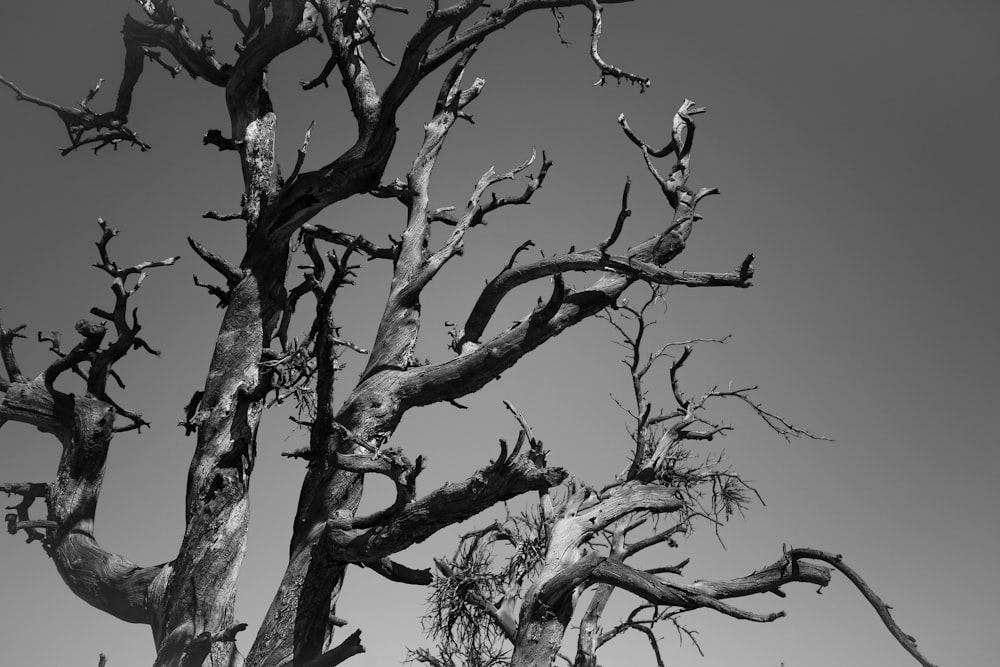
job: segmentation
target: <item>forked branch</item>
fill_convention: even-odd
[[[135,146],[144,151],[149,150],[150,146],[139,139],[137,134],[126,125],[128,109],[120,106],[111,112],[97,113],[86,107],[100,89],[100,82],[89,91],[81,105],[74,107],[61,105],[26,93],[16,85],[0,75],[0,82],[14,92],[18,101],[24,101],[53,111],[63,123],[69,137],[70,145],[59,150],[64,156],[84,146],[92,146],[95,153],[107,146],[117,147],[117,144],[124,142]],[[137,67],[141,70],[141,61],[143,54],[139,51]],[[131,62],[127,57],[126,66]]]
[[[481,469],[462,482],[449,484],[380,517],[380,523],[364,530],[352,526],[350,521],[346,524],[336,517],[327,522],[329,546],[341,561],[365,563],[381,559],[423,541],[444,527],[458,523],[496,504],[530,491],[544,489],[560,484],[567,475],[561,468],[540,468],[523,455],[509,455]]]

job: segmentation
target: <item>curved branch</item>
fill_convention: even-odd
[[[429,569],[413,569],[405,566],[389,558],[384,558],[378,560],[364,563],[366,566],[389,580],[394,582],[415,585],[428,585],[433,581],[433,577]]]
[[[101,80],[76,107],[63,106],[25,93],[16,85],[0,76],[0,82],[17,94],[17,99],[50,109],[56,113],[65,125],[71,144],[60,151],[64,156],[83,146],[93,146],[95,153],[102,148],[124,142],[134,145],[144,151],[150,149],[127,124],[135,87],[142,74],[144,61],[147,57],[167,67],[153,47],[165,48],[193,77],[201,77],[218,86],[226,86],[231,68],[221,64],[215,59],[213,50],[204,43],[199,46],[189,35],[183,20],[177,14],[169,2],[162,0],[157,2],[145,1],[140,3],[152,22],[144,23],[126,14],[122,30],[125,46],[124,67],[114,109],[104,113],[95,113],[89,106],[100,88]]]
[[[393,83],[401,88],[405,87],[407,78],[425,76],[469,46],[481,42],[494,32],[505,28],[518,18],[528,12],[574,6],[587,6],[593,13],[592,0],[515,0],[500,8],[492,9],[485,17],[463,30],[459,30],[460,24],[477,9],[485,5],[484,0],[466,0],[446,9],[441,9],[431,12],[424,24],[407,46],[407,51],[396,78]],[[594,61],[601,69],[603,75],[626,76],[624,72],[605,65],[599,58]],[[436,39],[448,29],[453,32],[444,43],[432,50],[431,46]],[[604,4],[616,4],[632,0],[605,0]]]
[[[0,491],[46,497],[48,511],[46,520],[15,527],[40,527],[46,529],[43,545],[69,589],[87,603],[126,622],[151,624],[154,611],[147,605],[147,595],[153,583],[162,574],[163,566],[140,567],[124,557],[104,550],[93,536],[94,518],[104,474],[107,451],[113,433],[114,407],[93,398],[55,395],[46,390],[43,380],[39,378],[29,383],[16,383],[6,393],[0,406],[0,420],[11,419],[34,425],[45,431],[55,433],[62,443],[64,449],[54,483],[43,485],[2,484]],[[27,506],[23,504],[15,517],[27,520]]]
[[[183,20],[178,16],[169,3],[163,2],[157,3],[166,7],[166,11],[151,17],[154,21],[147,23],[139,21],[126,14],[122,31],[127,43],[131,41],[146,47],[158,47],[167,50],[193,78],[201,77],[213,85],[225,87],[231,70],[231,66],[221,64],[214,56],[214,50],[199,46],[190,36]]]
[[[603,635],[600,639],[605,643],[612,637],[617,635],[627,630],[634,630],[644,634],[649,643],[655,659],[657,667],[665,667],[659,648],[657,638],[653,630],[649,626],[633,621],[619,624],[609,632],[607,637]]]
[[[381,524],[364,531],[345,529],[337,518],[327,522],[328,545],[339,561],[367,563],[381,559],[423,541],[444,527],[463,521],[496,504],[530,491],[548,488],[559,484],[566,478],[566,472],[560,468],[539,468],[523,455],[498,464],[494,463],[478,471],[462,482],[447,484],[423,497],[408,504]]]
[[[465,66],[475,51],[469,48],[458,60],[448,73],[438,95],[432,120],[425,125],[424,140],[407,174],[406,189],[411,193],[401,198],[407,206],[407,223],[394,260],[394,269],[390,292],[363,376],[387,367],[405,368],[413,363],[412,355],[420,325],[420,292],[451,257],[461,251],[462,241],[483,190],[493,183],[486,177],[492,174],[492,170],[481,180],[464,216],[443,248],[432,254],[428,250],[431,221],[427,210],[429,199],[429,182],[439,154],[463,106],[475,99],[485,82],[478,78],[469,89],[462,91],[461,82]]]
[[[72,592],[90,605],[126,622],[152,625],[155,611],[148,606],[147,599],[150,589],[164,571],[162,565],[142,567],[119,555],[104,550],[92,536],[75,532],[60,541],[53,550],[52,554],[58,571]]]
[[[143,151],[149,150],[150,146],[139,140],[138,135],[126,125],[128,110],[127,105],[132,100],[130,91],[119,93],[119,107],[110,112],[99,114],[92,111],[87,106],[73,107],[63,106],[28,94],[4,77],[0,76],[0,83],[11,89],[16,95],[17,100],[31,103],[54,111],[64,124],[70,139],[70,146],[59,150],[64,157],[80,147],[96,144],[94,153],[109,145],[115,146],[119,143],[124,142],[137,146]],[[137,65],[130,60],[126,62],[128,68],[141,70],[141,51]],[[91,100],[99,85],[87,97],[87,101]],[[131,78],[126,76],[123,85]],[[88,132],[95,132],[91,135],[83,136]]]
[[[221,7],[225,10],[230,13],[234,23],[239,31],[245,35],[248,31],[248,27],[244,22],[239,11],[230,5],[224,0],[214,0],[214,4]]]
[[[543,259],[528,265],[514,267],[504,272],[487,286],[473,310],[462,333],[454,338],[453,347],[461,352],[460,356],[438,364],[409,370],[400,378],[402,396],[407,405],[424,405],[444,400],[454,400],[480,388],[512,366],[523,356],[560,332],[614,304],[627,287],[637,280],[673,284],[683,280],[683,275],[658,268],[677,256],[684,247],[691,225],[683,224],[630,249],[626,258],[610,257],[595,250]],[[528,317],[482,345],[478,339],[501,299],[516,286],[536,278],[566,271],[612,269],[587,289],[566,295],[556,313],[543,324]],[[721,278],[720,284],[736,284]]]
[[[691,193],[686,187],[694,128],[691,116],[704,111],[686,100],[675,115],[673,138],[669,148],[678,153],[678,163],[669,179],[662,178],[649,161],[649,154],[654,154],[634,135],[622,116],[618,119],[629,137],[643,149],[647,163],[675,211],[674,219],[668,228],[657,237],[630,249],[621,257],[608,256],[607,250],[618,238],[625,220],[632,213],[626,205],[631,183],[626,181],[619,213],[610,236],[592,250],[544,258],[533,263],[516,267],[510,261],[502,272],[488,283],[473,308],[462,331],[453,339],[452,348],[461,353],[469,343],[477,343],[485,328],[502,299],[515,288],[538,278],[568,271],[610,270],[654,284],[697,286],[723,286],[748,287],[753,274],[752,253],[743,260],[737,271],[724,273],[670,271],[662,267],[682,250],[692,223],[699,217],[694,213],[697,202],[715,189]],[[676,247],[673,252],[663,252],[662,244]],[[543,164],[542,177],[547,166]]]
[[[571,271],[613,271],[627,277],[655,284],[680,285],[689,287],[712,286],[723,286],[745,288],[751,286],[749,280],[753,275],[753,270],[749,263],[752,255],[745,260],[737,271],[718,273],[667,270],[647,261],[636,258],[641,249],[649,250],[655,244],[649,243],[631,249],[626,256],[611,256],[604,253],[601,248],[547,257],[531,263],[507,268],[487,284],[481,293],[471,312],[461,333],[451,345],[459,352],[466,343],[478,341],[503,298],[517,287],[540,278]]]
[[[329,205],[353,195],[375,189],[394,145],[396,128],[395,120],[397,111],[426,76],[530,11],[588,4],[588,0],[518,0],[501,9],[494,9],[484,18],[463,31],[457,30],[462,22],[485,4],[482,0],[465,0],[446,8],[435,7],[407,44],[395,76],[380,96],[371,83],[367,68],[356,54],[348,23],[363,24],[367,16],[337,16],[336,22],[324,21],[324,27],[335,24],[340,32],[334,32],[338,61],[359,127],[358,140],[338,158],[317,170],[299,175],[292,187],[286,189],[268,211],[265,223],[266,234],[260,243],[271,243],[285,239]],[[272,49],[265,56],[254,56],[259,70],[278,54]],[[379,4],[367,1],[351,11],[365,13]],[[436,40],[449,31],[453,32],[440,47],[430,50]],[[240,69],[257,39],[252,41],[235,67]],[[605,5],[630,0],[605,0]],[[234,85],[230,84],[230,97],[235,97]]]
[[[720,601],[729,598],[776,591],[783,585],[793,582],[812,583],[823,587],[830,582],[829,569],[816,566],[794,566],[789,558],[784,558],[771,565],[740,579],[714,582],[702,581],[687,585],[665,582],[654,576],[592,552],[561,572],[559,580],[550,580],[539,590],[539,600],[553,599],[572,586],[587,581],[606,583],[633,593],[652,603],[679,607],[685,609],[708,608],[739,619],[760,622],[770,622],[783,616],[784,612],[758,614],[737,608]]]
[[[366,516],[341,519],[340,517],[328,520],[327,525],[338,529],[355,531],[380,525],[388,521],[406,505],[414,500],[416,489],[416,478],[423,469],[423,456],[418,456],[415,463],[412,463],[397,451],[388,450],[382,451],[376,450],[378,460],[386,460],[386,465],[373,468],[364,463],[351,467],[357,463],[358,458],[367,458],[363,455],[337,455],[338,463],[351,472],[377,472],[391,478],[396,488],[396,498],[389,507]]]
[[[334,230],[320,224],[306,224],[301,228],[304,234],[347,248],[353,248],[365,254],[371,259],[393,259],[395,255],[395,250],[393,246],[383,247],[378,246],[359,235],[354,235]]]
[[[829,564],[844,574],[872,606],[890,633],[904,649],[908,652],[924,667],[934,667],[936,666],[918,651],[916,639],[902,630],[892,617],[890,612],[891,607],[883,601],[856,571],[844,564],[841,556],[828,552],[810,548],[792,548],[787,551],[787,557],[792,560],[794,564],[800,567],[804,565],[798,561],[804,558],[823,561]]]
[[[589,0],[587,4],[592,10],[592,34],[590,48],[591,58],[598,67],[601,75],[596,85],[604,85],[607,77],[611,77],[620,82],[624,80],[629,83],[640,85],[640,92],[645,92],[645,89],[651,85],[651,80],[622,70],[605,62],[599,53],[598,47],[602,31],[602,11],[600,3],[596,0]]]
[[[597,250],[603,253],[607,251],[617,240],[623,228],[625,220],[631,215],[631,211],[628,207],[628,198],[631,187],[631,179],[627,178],[622,194],[622,199],[619,213],[612,231],[608,238],[603,241],[597,246]]]

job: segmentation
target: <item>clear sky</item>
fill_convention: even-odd
[[[733,334],[730,344],[697,350],[689,365],[691,385],[757,384],[767,406],[836,442],[782,441],[738,409],[724,415],[738,430],[718,444],[768,502],[724,530],[725,551],[707,531],[660,557],[667,564],[691,555],[690,577],[733,578],[778,559],[783,543],[834,550],[865,575],[931,660],[956,667],[994,664],[999,592],[996,474],[1000,458],[994,411],[1000,406],[995,251],[1000,241],[995,205],[1000,108],[1000,4],[983,0],[773,1],[645,2],[605,8],[604,58],[654,79],[651,90],[593,86],[586,12],[569,11],[561,47],[550,15],[538,14],[495,36],[473,60],[467,75],[487,79],[485,91],[470,109],[478,122],[455,128],[432,185],[433,205],[463,204],[480,172],[515,166],[537,146],[556,162],[531,207],[503,212],[467,236],[465,256],[448,265],[426,298],[420,356],[445,358],[446,320],[463,321],[481,285],[526,238],[547,251],[592,247],[609,233],[625,176],[633,176],[632,212],[621,243],[637,242],[662,228],[666,207],[637,152],[614,123],[621,111],[649,143],[666,143],[671,115],[686,96],[707,107],[694,148],[692,185],[719,187],[677,268],[719,271],[733,269],[748,250],[757,253],[755,288],[675,290],[653,336],[658,342]],[[138,88],[130,124],[154,149],[58,156],[66,136],[54,115],[0,93],[3,176],[0,180],[0,318],[33,330],[67,332],[92,306],[110,303],[104,275],[93,268],[98,215],[123,232],[111,247],[121,263],[183,254],[178,266],[152,272],[135,301],[147,340],[164,355],[124,361],[125,405],[152,420],[153,428],[114,439],[96,527],[101,544],[143,564],[173,559],[183,528],[183,485],[194,442],[177,427],[185,403],[202,384],[221,312],[190,277],[215,277],[186,247],[189,234],[236,260],[243,231],[234,223],[203,222],[201,212],[236,210],[241,189],[236,158],[200,144],[207,128],[229,129],[220,90],[149,65]],[[494,456],[496,439],[517,433],[500,400],[513,400],[552,452],[549,460],[596,484],[608,480],[626,461],[625,420],[610,398],[628,390],[608,326],[595,320],[567,333],[469,400],[468,412],[441,405],[408,414],[393,443],[430,458],[422,489],[471,472]],[[764,627],[696,611],[688,618],[706,653],[704,658],[665,627],[661,646],[671,664],[767,666],[913,665],[849,582],[837,575],[821,597],[805,586],[751,604],[758,611],[785,609],[790,616]],[[0,656],[6,665],[86,664],[104,651],[114,666],[150,664],[154,653],[148,629],[102,616],[69,593],[37,545],[6,535],[0,541]],[[99,76],[108,79],[95,107],[111,106],[121,69],[121,16],[138,10],[132,2],[6,2],[0,10],[0,73],[34,94],[65,103],[81,99]],[[278,455],[301,444],[305,436],[279,414],[264,418],[252,492],[253,520],[237,615],[256,627],[281,575],[302,467]],[[270,79],[279,116],[280,156],[289,170],[308,122],[316,120],[306,167],[328,160],[351,141],[348,104],[335,87],[302,93],[295,82],[315,76],[324,61],[323,46],[312,44],[273,65]],[[350,665],[396,665],[420,639],[423,590],[387,586],[366,571],[351,571],[338,613],[363,630],[368,652]],[[48,481],[55,473],[59,444],[19,424],[0,429],[0,481]],[[367,345],[387,289],[388,267],[371,264],[337,302],[345,336]],[[317,221],[377,240],[402,230],[402,209],[390,202],[350,201]],[[385,180],[404,175],[431,107],[432,88],[404,107],[397,150]],[[235,40],[226,14],[209,2],[176,2],[195,35],[212,27],[224,58]],[[379,36],[390,58],[401,53],[398,35],[422,15],[426,2],[407,2],[415,16],[380,16]],[[605,664],[651,664],[647,646],[624,638],[601,658]],[[415,568],[454,548],[447,535],[414,549],[401,560]],[[24,370],[38,373],[49,359],[42,345],[20,340],[18,349]],[[524,287],[498,321],[522,316],[547,285]],[[347,379],[362,368],[348,356]]]

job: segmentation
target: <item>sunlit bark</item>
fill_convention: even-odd
[[[687,99],[674,116],[670,142],[653,150],[620,118],[626,138],[637,146],[667,205],[663,225],[652,238],[627,243],[628,181],[607,238],[595,248],[517,262],[523,244],[485,286],[463,325],[453,330],[452,357],[433,365],[413,358],[421,326],[421,301],[486,218],[532,201],[553,164],[543,153],[505,171],[482,173],[462,210],[430,208],[434,169],[450,131],[479,97],[485,82],[462,79],[479,46],[515,22],[540,12],[583,11],[593,20],[588,52],[600,78],[647,88],[651,80],[611,64],[599,52],[604,7],[630,0],[460,0],[446,7],[433,1],[407,41],[389,83],[378,87],[365,57],[386,59],[373,29],[384,13],[407,11],[376,0],[250,0],[243,9],[215,0],[243,36],[230,63],[214,51],[207,35],[195,39],[169,0],[139,0],[145,18],[123,20],[124,70],[113,109],[102,113],[91,109],[99,83],[74,107],[49,102],[0,77],[16,99],[50,110],[65,124],[70,143],[62,152],[124,144],[149,150],[129,122],[133,96],[146,62],[202,79],[229,116],[229,129],[206,129],[203,142],[237,156],[243,185],[236,213],[207,212],[204,218],[244,222],[245,245],[237,262],[188,239],[193,251],[221,277],[222,285],[203,284],[224,310],[203,387],[189,400],[183,427],[197,438],[186,482],[185,535],[163,564],[144,568],[101,548],[94,535],[95,515],[110,442],[116,432],[138,430],[147,423],[108,395],[109,379],[124,387],[114,365],[131,351],[150,351],[130,301],[149,269],[171,265],[176,257],[119,268],[107,248],[116,233],[101,220],[97,266],[110,277],[114,305],[75,325],[81,341],[65,351],[57,335],[45,339],[57,358],[34,379],[22,371],[13,347],[23,327],[0,328],[0,421],[22,421],[54,436],[64,450],[53,482],[0,484],[0,490],[23,497],[7,527],[42,543],[68,587],[90,605],[125,621],[150,625],[159,667],[335,665],[364,650],[357,631],[331,649],[339,594],[349,565],[363,565],[397,583],[429,585],[432,573],[393,560],[404,549],[495,505],[532,491],[540,495],[537,534],[542,555],[537,573],[520,572],[497,605],[475,590],[461,601],[479,608],[512,646],[512,665],[551,665],[562,643],[581,590],[600,586],[581,629],[576,665],[592,665],[603,640],[597,625],[611,590],[623,589],[654,605],[683,609],[708,608],[745,620],[771,620],[724,603],[727,598],[773,591],[790,582],[828,583],[828,571],[803,560],[831,561],[824,552],[790,551],[776,563],[739,580],[674,584],[625,563],[636,551],[669,539],[669,530],[629,543],[624,535],[651,516],[678,514],[688,522],[691,490],[671,476],[668,463],[684,441],[711,438],[728,427],[700,428],[705,402],[726,396],[746,403],[780,433],[806,435],[758,405],[743,388],[686,399],[673,384],[678,410],[657,422],[646,407],[636,432],[674,419],[653,447],[638,439],[632,466],[606,489],[573,488],[563,503],[554,503],[549,490],[567,481],[567,471],[550,466],[522,416],[511,408],[522,428],[516,444],[469,477],[423,493],[416,489],[422,462],[389,445],[405,413],[412,408],[461,399],[487,385],[567,329],[619,306],[622,295],[633,284],[748,287],[753,274],[751,254],[721,273],[672,269],[690,239],[700,201],[717,190],[688,187],[697,107]],[[256,460],[258,426],[268,406],[295,398],[303,404],[310,445],[290,455],[306,460],[284,575],[247,656],[236,650],[235,635],[247,628],[234,617],[238,577],[248,541],[250,484]],[[302,85],[307,90],[336,79],[353,115],[346,150],[305,171],[308,130],[292,171],[282,174],[275,151],[279,113],[268,92],[267,69],[276,59],[311,38],[325,43],[329,57]],[[353,260],[358,254],[393,264],[378,332],[367,348],[341,338],[335,320],[337,290],[355,280]],[[319,224],[313,218],[338,202],[360,195],[397,199],[405,211],[405,231],[387,247]],[[383,184],[383,173],[395,150],[399,110],[435,71],[444,76],[405,181]],[[505,331],[487,338],[486,328],[511,290],[541,278],[552,283],[548,298]],[[386,475],[397,488],[393,504],[368,516],[357,516],[367,474]],[[341,395],[334,393],[342,351],[369,354],[362,376]],[[303,337],[290,336],[293,318],[311,298],[316,306]],[[300,247],[308,262],[300,284],[290,270],[292,253]],[[567,273],[592,273],[587,288],[574,290],[563,279]],[[615,546],[606,556],[591,548],[594,538],[613,534]],[[521,193],[499,197],[496,184],[523,179]],[[78,397],[63,386],[72,373],[86,386]],[[46,505],[46,519],[32,519],[28,510],[38,498]],[[442,560],[437,568],[446,579],[463,573]],[[440,247],[431,243],[434,226],[449,230]],[[669,156],[669,173],[662,175],[652,160]],[[673,382],[689,351],[670,370]],[[527,592],[514,614],[521,585]]]

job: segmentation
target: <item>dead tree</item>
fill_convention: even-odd
[[[237,213],[205,217],[244,220],[246,242],[242,258],[228,259],[190,239],[192,250],[220,275],[221,285],[204,285],[225,309],[204,386],[189,401],[183,428],[197,437],[186,485],[185,531],[175,557],[159,566],[140,566],[101,547],[93,524],[110,440],[121,431],[140,431],[146,422],[113,397],[117,364],[129,351],[153,351],[144,338],[131,301],[149,269],[172,264],[173,258],[123,267],[111,258],[109,244],[116,232],[102,222],[97,265],[111,280],[114,303],[75,325],[80,340],[67,349],[56,335],[45,337],[57,359],[34,377],[21,370],[12,345],[25,327],[0,328],[0,353],[6,377],[0,379],[0,422],[18,420],[55,436],[64,450],[53,482],[0,486],[24,499],[8,517],[8,528],[41,542],[67,586],[87,603],[125,621],[151,626],[158,666],[233,665],[334,665],[363,650],[358,632],[327,651],[337,621],[333,613],[347,567],[361,564],[396,582],[423,586],[432,580],[430,569],[410,569],[392,556],[448,526],[531,490],[543,495],[566,480],[566,471],[547,465],[524,430],[527,446],[507,450],[469,478],[420,495],[415,485],[423,462],[387,445],[406,411],[474,393],[561,332],[614,306],[632,284],[749,287],[752,255],[721,274],[670,269],[698,220],[697,203],[716,190],[687,186],[696,115],[705,110],[686,100],[674,117],[672,135],[663,150],[648,146],[620,119],[626,135],[639,149],[669,208],[660,233],[625,247],[629,183],[607,238],[592,248],[519,261],[520,248],[489,282],[452,340],[453,357],[427,365],[414,358],[424,291],[462,249],[467,234],[500,209],[530,202],[552,165],[543,153],[506,172],[486,171],[462,208],[430,208],[430,178],[449,131],[481,93],[484,81],[462,82],[479,45],[524,16],[579,8],[593,17],[590,56],[601,78],[646,87],[649,80],[609,64],[599,53],[603,6],[622,0],[537,0],[432,2],[404,46],[389,83],[377,88],[364,55],[386,59],[373,27],[384,13],[407,11],[375,0],[250,0],[244,11],[216,0],[243,35],[228,63],[211,46],[209,33],[196,40],[169,0],[138,0],[146,18],[124,20],[124,68],[114,108],[101,113],[92,108],[100,83],[76,106],[43,101],[0,77],[16,98],[56,112],[69,134],[66,152],[124,144],[149,149],[128,121],[134,90],[147,61],[203,80],[219,94],[231,120],[229,131],[207,130],[204,143],[238,154],[244,185]],[[639,450],[627,475],[605,490],[577,489],[541,517],[546,533],[537,584],[523,601],[514,639],[514,664],[548,664],[564,630],[574,591],[592,583],[629,589],[655,605],[685,609],[701,605],[736,614],[723,598],[797,581],[826,582],[825,571],[801,562],[824,554],[792,550],[761,574],[726,584],[681,586],[627,568],[614,549],[606,556],[580,550],[599,533],[615,536],[649,515],[682,512],[687,504],[668,463],[675,449]],[[248,493],[255,462],[258,425],[267,406],[289,400],[300,402],[310,444],[293,455],[306,461],[285,574],[247,656],[236,651],[234,638],[247,627],[234,618],[235,584],[246,547]],[[292,170],[283,175],[275,155],[276,113],[264,76],[275,58],[314,37],[326,43],[330,57],[306,89],[338,79],[355,118],[350,148],[317,168],[305,170],[308,132]],[[353,282],[356,257],[391,263],[393,272],[385,307],[361,377],[341,399],[333,393],[341,350],[362,348],[340,337],[333,304],[340,288]],[[314,221],[326,208],[358,195],[397,199],[405,211],[404,234],[384,247]],[[405,178],[386,183],[382,177],[394,149],[400,108],[418,87],[439,87],[420,148]],[[530,313],[497,335],[485,334],[498,306],[515,287],[549,278],[553,289]],[[388,476],[398,492],[391,506],[364,517],[357,513],[367,474]],[[301,336],[290,336],[293,316],[305,298],[314,301],[311,324]],[[506,197],[494,194],[496,184],[527,176],[523,191]],[[571,272],[596,275],[585,288],[572,289],[562,277]],[[300,251],[308,263],[303,276],[290,272],[290,255]],[[681,440],[697,435],[680,415],[672,431]],[[32,519],[27,511],[36,498],[46,505],[45,519]],[[67,390],[71,374],[84,384],[82,394]],[[433,227],[446,232],[443,244],[431,243]],[[592,662],[593,645],[579,660]]]
[[[480,667],[495,664],[546,666],[561,658],[572,667],[596,667],[599,648],[630,631],[647,639],[658,667],[664,666],[656,626],[669,623],[700,651],[695,632],[681,624],[680,615],[695,609],[710,609],[737,619],[764,623],[784,616],[783,610],[763,615],[734,606],[729,600],[768,592],[783,598],[782,586],[803,582],[823,588],[831,582],[831,569],[808,561],[822,561],[847,573],[896,638],[923,665],[931,664],[916,651],[915,642],[892,620],[887,605],[836,555],[818,550],[784,547],[778,560],[735,580],[677,582],[691,558],[646,569],[628,562],[647,550],[665,545],[674,548],[701,523],[718,530],[735,513],[743,514],[758,492],[725,463],[724,453],[698,454],[689,443],[704,444],[726,435],[734,428],[713,418],[706,408],[728,399],[744,404],[782,438],[819,438],[763,407],[751,396],[756,387],[713,387],[695,396],[682,391],[679,376],[698,342],[724,343],[726,339],[706,339],[669,343],[646,355],[642,348],[650,327],[649,312],[664,296],[658,285],[639,309],[622,302],[603,316],[619,333],[633,390],[632,405],[625,408],[633,423],[629,434],[634,446],[628,465],[606,485],[597,489],[568,478],[557,495],[552,488],[539,491],[537,505],[463,536],[453,558],[436,560],[439,575],[432,586],[431,607],[425,623],[436,642],[435,650],[411,650],[411,660],[436,665]],[[655,412],[646,380],[660,362],[670,361],[667,376],[673,407]],[[618,589],[641,600],[625,618],[602,627],[609,598]],[[508,403],[520,426],[515,453],[527,443],[532,459],[544,466],[546,452],[523,416]],[[569,625],[586,590],[593,589],[578,624],[574,656],[560,654]]]

